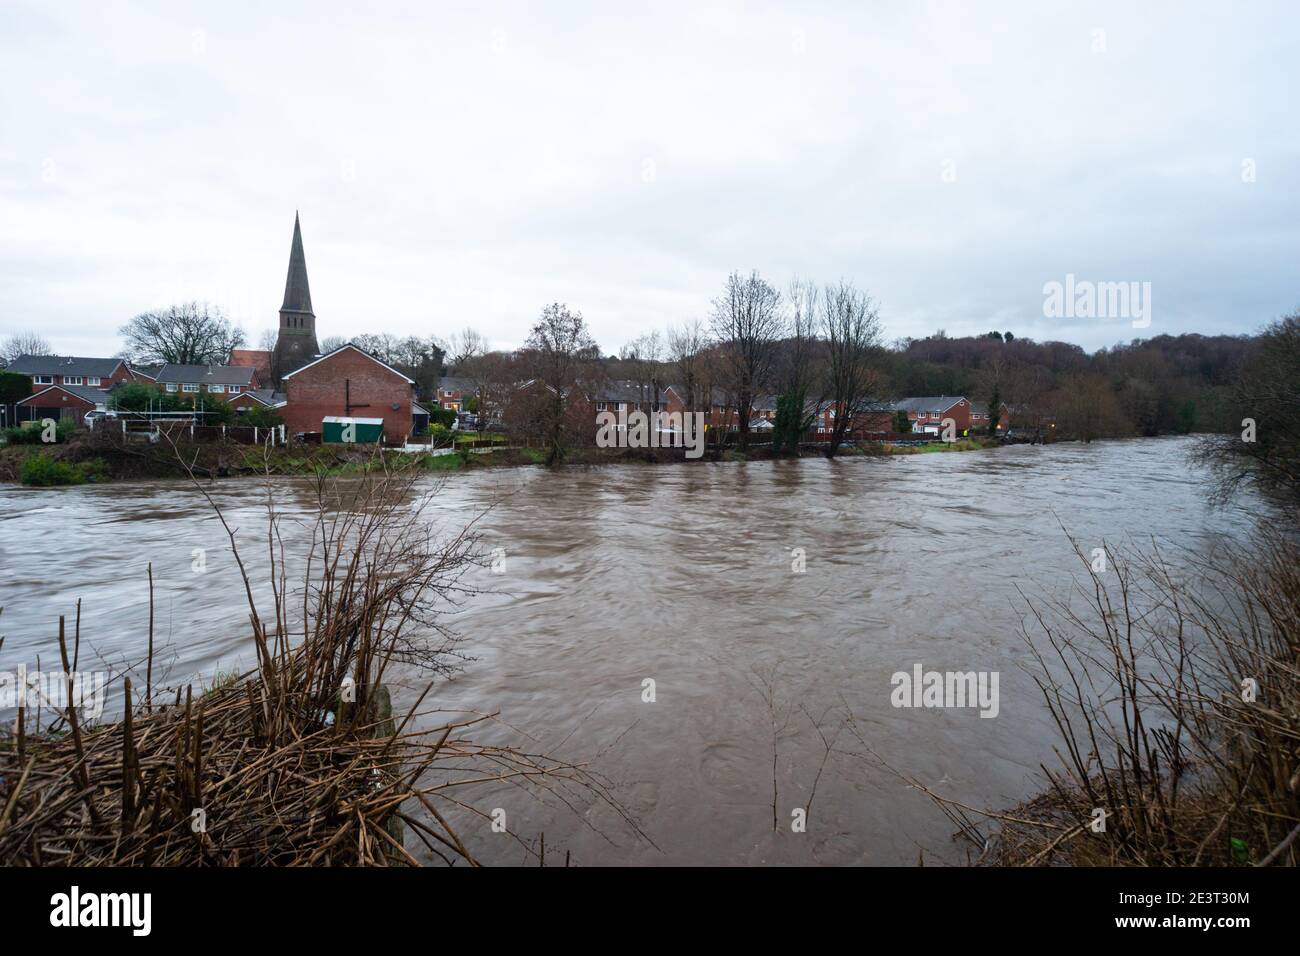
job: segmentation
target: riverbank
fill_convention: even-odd
[[[94,436],[82,432],[47,445],[11,445],[0,447],[0,481],[35,486],[56,486],[183,477],[191,470],[195,476],[211,479],[236,479],[240,477],[346,475],[378,469],[427,471],[435,473],[544,465],[548,456],[544,449],[518,446],[444,449],[422,453],[335,444],[297,444],[285,447],[243,445],[229,442],[182,442],[173,447],[165,444],[125,443],[114,437]],[[742,451],[735,448],[708,448],[699,459],[687,458],[684,449],[668,448],[644,449],[577,447],[567,450],[562,463],[570,465],[667,464],[673,463],[762,461],[775,459],[771,446],[759,444]],[[869,444],[841,446],[838,457],[885,457],[981,450],[999,445],[993,439],[964,439],[953,443],[936,442],[912,446]],[[801,450],[801,457],[825,457],[824,445],[806,445]]]

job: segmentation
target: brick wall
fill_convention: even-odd
[[[412,387],[406,379],[356,350],[348,348],[338,352],[285,378],[284,383],[287,405],[279,410],[290,433],[321,431],[323,417],[349,415],[360,418],[383,418],[385,440],[401,441],[412,433]],[[345,381],[350,383],[351,411],[345,410]]]
[[[95,409],[95,404],[62,390],[55,389],[46,392],[38,398],[32,397],[19,403],[24,409],[30,409],[33,419],[38,420],[45,417],[57,419],[64,417],[73,418],[78,424],[82,423],[86,413]],[[35,386],[37,392],[49,386]]]

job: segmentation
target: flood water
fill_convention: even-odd
[[[591,763],[644,832],[642,839],[607,807],[579,798],[570,807],[510,785],[476,792],[476,806],[504,809],[509,830],[531,841],[544,832],[549,861],[601,864],[913,863],[959,859],[950,825],[924,796],[863,756],[861,741],[841,728],[823,768],[824,746],[851,713],[861,738],[888,764],[971,806],[1009,806],[1038,790],[1038,764],[1052,761],[1053,730],[1033,682],[1023,672],[1025,595],[1060,595],[1082,571],[1061,525],[1085,547],[1151,538],[1194,549],[1248,532],[1250,513],[1207,505],[1205,476],[1189,463],[1190,439],[1156,439],[897,458],[582,468],[552,474],[535,467],[450,476],[437,501],[438,518],[453,525],[485,508],[483,547],[505,549],[505,574],[475,573],[490,593],[473,598],[454,619],[472,661],[435,691],[439,706],[501,712],[491,738]],[[116,668],[143,655],[147,631],[147,563],[154,563],[158,644],[169,684],[253,663],[244,595],[222,530],[202,497],[181,482],[54,489],[0,488],[0,671],[57,661],[57,619],[82,601],[83,669],[90,649]],[[999,714],[986,720],[974,710],[893,708],[890,675],[919,663],[927,669],[999,672]],[[251,481],[216,484],[212,493],[251,550],[265,551],[262,485]],[[486,862],[523,862],[520,846],[481,820],[462,817],[462,837]],[[307,514],[311,502],[294,481],[281,483],[282,506]],[[807,832],[791,832],[793,809],[807,809]],[[205,549],[206,570],[194,571],[195,549]],[[655,701],[643,701],[644,681],[654,681]]]

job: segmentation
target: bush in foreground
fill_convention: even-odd
[[[82,483],[102,481],[108,476],[108,464],[102,459],[96,458],[77,463],[71,463],[54,458],[42,452],[36,452],[25,457],[20,472],[20,479],[23,484],[38,487],[77,485]]]

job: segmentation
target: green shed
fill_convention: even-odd
[[[383,419],[334,416],[323,417],[322,432],[322,441],[332,443],[376,443],[383,439]]]

